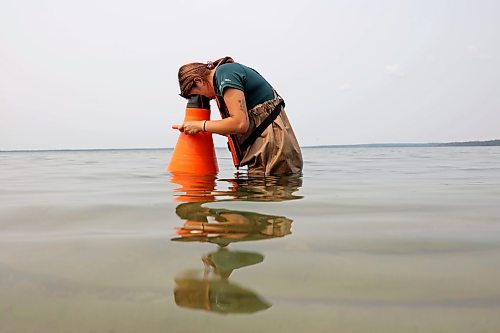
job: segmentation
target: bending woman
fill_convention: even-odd
[[[301,172],[303,163],[300,148],[291,126],[285,113],[283,100],[266,80],[261,75],[251,68],[235,62],[231,58],[227,57],[214,62],[202,63],[190,63],[181,67],[178,74],[181,96],[187,98],[192,95],[199,94],[211,99],[217,98],[218,103],[223,119],[219,120],[199,121],[186,122],[181,125],[173,125],[172,127],[190,135],[194,135],[201,131],[206,131],[232,137],[237,148],[241,148],[239,153],[241,166],[247,165],[249,174],[273,175],[296,174]]]

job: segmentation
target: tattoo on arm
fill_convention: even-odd
[[[241,100],[238,100],[240,108],[240,110],[246,113],[246,107],[244,102],[242,101],[244,100],[239,99]]]
[[[245,116],[246,120],[248,121],[248,119],[247,106],[243,100],[239,99],[238,102],[240,105],[240,107],[241,113],[242,111]]]
[[[243,100],[239,99],[238,101],[240,109],[243,113],[244,114],[247,121],[249,120],[247,111],[246,104]]]

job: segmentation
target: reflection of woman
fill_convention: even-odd
[[[215,201],[219,202],[239,200],[250,201],[282,201],[299,199],[303,197],[294,194],[302,184],[301,176],[291,175],[293,176],[269,177],[255,177],[227,179],[231,186],[228,191],[213,191],[215,183],[214,178],[172,178],[172,181],[184,185],[179,191],[183,191],[187,194],[178,196],[178,201],[188,201],[177,206],[176,211],[177,215],[185,220],[183,227],[177,230],[178,237],[174,238],[175,241],[192,241],[209,242],[224,246],[234,242],[258,240],[285,236],[291,233],[292,220],[284,216],[270,215],[253,212],[203,207],[203,203]],[[219,197],[231,197],[232,199],[215,200]]]
[[[186,64],[180,68],[178,76],[182,96],[186,98],[194,94],[202,95],[211,99],[217,98],[223,119],[207,121],[190,121],[172,127],[189,134],[195,134],[201,131],[205,131],[225,135],[233,135],[234,144],[237,148],[232,148],[233,155],[241,155],[238,159],[239,165],[247,165],[249,173],[276,174],[287,174],[300,173],[303,163],[300,149],[297,141],[284,109],[284,101],[265,79],[254,70],[246,66],[235,62],[231,58],[227,57],[214,62]]]
[[[194,309],[201,309],[213,312],[224,313],[252,313],[266,309],[271,306],[252,291],[225,280],[209,280],[185,277],[175,278],[176,286],[174,293],[175,302],[179,306]]]
[[[221,246],[226,246],[232,242],[251,241],[271,238],[282,237],[291,234],[291,226],[292,220],[282,216],[267,215],[254,212],[239,211],[233,210],[204,208],[200,202],[194,202],[180,204],[176,210],[178,216],[186,220],[182,228],[177,230],[178,237],[174,238],[175,241],[192,241],[209,242],[217,244]],[[208,217],[210,217],[214,221],[208,221]]]
[[[230,179],[228,181],[234,185],[232,194],[235,200],[254,201],[277,202],[304,198],[302,196],[294,194],[302,185],[302,177],[295,175],[290,176],[272,177],[273,176],[263,177],[254,177]]]
[[[232,272],[237,269],[257,264],[263,261],[264,256],[258,253],[238,251],[231,251],[226,248],[219,247],[218,251],[210,253],[204,256],[202,260],[206,267],[206,272],[211,268],[215,274],[219,276],[222,279],[228,279]]]
[[[205,255],[202,259],[205,265],[205,269],[203,279],[193,275],[192,273],[180,275],[175,279],[176,285],[174,296],[176,304],[180,306],[195,309],[201,309],[213,312],[224,313],[252,313],[269,308],[271,305],[260,297],[253,291],[242,287],[229,281],[228,278],[233,270],[257,264],[263,261],[263,256],[258,253],[235,251],[230,251],[223,249],[219,249],[218,251]],[[215,278],[209,278],[210,268]]]

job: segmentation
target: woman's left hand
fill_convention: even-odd
[[[203,130],[202,125],[203,127],[203,121],[189,121],[177,126],[176,124],[172,125],[173,130],[174,129],[178,129],[179,131],[189,135],[194,135]]]

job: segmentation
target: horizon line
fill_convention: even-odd
[[[439,142],[417,143],[373,143],[351,144],[332,144],[312,145],[300,146],[300,148],[359,148],[396,147],[423,147],[434,146],[449,145],[453,146],[460,145],[472,145],[479,146],[493,143],[495,145],[500,145],[500,139],[495,139],[491,140],[458,141],[452,142]],[[137,147],[133,148],[129,147],[130,148],[64,148],[42,149],[14,149],[4,150],[0,149],[0,152],[37,152],[60,151],[105,151],[128,150],[167,150],[174,149],[174,147]],[[223,149],[228,147],[223,146],[219,147],[215,146],[214,149]]]

